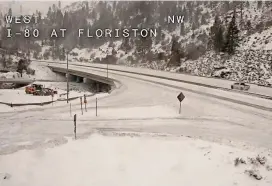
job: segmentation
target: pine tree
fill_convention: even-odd
[[[200,26],[199,23],[199,18],[198,14],[194,14],[194,18],[193,16],[194,21],[193,22],[195,23],[195,27],[198,28]]]
[[[89,12],[89,4],[87,0],[86,2],[85,6],[86,4],[86,10],[88,14]]]
[[[57,10],[56,17],[56,21],[58,25],[61,25],[63,22],[63,15],[61,11],[62,10]]]
[[[230,9],[230,5],[229,1],[224,1],[223,4],[223,9],[225,13],[229,11]]]
[[[8,15],[12,16],[12,10],[13,9],[9,8],[8,13]]]
[[[250,5],[249,1],[246,1],[246,7],[249,8],[250,6]]]
[[[53,12],[56,12],[57,9],[55,4],[53,4],[52,8]]]
[[[116,8],[116,1],[114,1],[113,4],[113,10],[117,9]]]
[[[206,14],[202,15],[201,20],[201,25],[206,25],[207,23],[205,16],[205,15]]]
[[[224,32],[222,24],[218,16],[219,15],[216,15],[214,23],[212,27],[211,28],[210,37],[211,35],[211,40],[213,48],[216,52],[218,52],[222,51],[224,42],[223,36],[223,32]]]
[[[63,23],[62,26],[63,28],[67,28],[69,24],[68,14],[67,11],[65,11],[63,19]]]
[[[50,21],[51,20],[52,10],[50,6],[47,13],[47,17]]]
[[[224,40],[223,36],[224,32],[224,30],[222,26],[220,24],[218,32],[216,35],[217,44],[219,47],[218,51],[222,51],[223,50]]]
[[[171,52],[174,53],[174,52],[178,53],[179,49],[179,44],[177,40],[177,38],[173,37],[172,38],[172,43]]]
[[[189,20],[188,17],[188,13],[185,7],[184,7],[182,12],[184,15],[184,22],[187,22]]]
[[[240,17],[242,23],[243,21],[243,11],[245,2],[244,4],[244,2],[240,2],[239,6],[240,4],[240,15],[241,19]]]
[[[252,27],[251,22],[249,19],[246,24],[247,35],[248,34],[249,36],[252,32]]]
[[[259,10],[262,6],[262,1],[258,1],[257,3],[257,7]]]
[[[40,23],[41,23],[42,18],[41,17],[41,13],[42,12],[38,11],[38,15],[37,22]]]
[[[229,24],[227,32],[225,46],[224,48],[227,53],[231,55],[232,54],[234,54],[235,50],[239,45],[239,31],[237,26],[236,23],[235,10],[231,21]]]
[[[149,37],[142,37],[140,35],[136,42],[137,51],[140,52],[140,53],[142,56],[147,53],[148,49],[149,51],[152,46],[152,38],[148,36]]]
[[[59,1],[58,4],[58,8],[61,9],[61,1]]]
[[[178,42],[176,37],[172,37],[172,43],[171,52],[171,56],[169,61],[168,66],[170,65],[172,66],[176,66],[180,65],[180,58],[182,57],[181,54],[182,53],[180,49],[180,45],[179,42]]]
[[[193,22],[191,28],[193,31],[196,30],[197,27],[195,22]]]
[[[185,27],[184,23],[181,23],[180,26],[180,36],[184,36],[185,34]]]

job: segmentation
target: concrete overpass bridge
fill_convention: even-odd
[[[110,89],[115,87],[115,84],[113,79],[106,77],[98,73],[92,72],[93,73],[81,71],[79,70],[69,69],[68,71],[68,75],[69,81],[72,81],[80,83],[83,82],[93,84],[91,85],[96,86],[96,90],[99,92],[100,92],[104,89],[110,90]],[[52,69],[53,72],[59,73],[67,76],[67,70],[62,67],[57,67],[55,64],[54,66],[48,65],[48,67]]]

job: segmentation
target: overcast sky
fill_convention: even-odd
[[[58,1],[47,0],[39,1],[26,1],[22,0],[4,1],[0,0],[0,10],[3,12],[7,12],[10,7],[12,8],[13,14],[20,14],[20,5],[22,5],[22,13],[25,14],[31,14],[38,10],[42,12],[42,14],[46,14],[50,6],[51,6],[54,4],[58,5]],[[75,0],[64,0],[66,1],[61,1],[62,8],[72,3]]]

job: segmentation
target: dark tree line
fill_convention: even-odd
[[[234,54],[236,48],[239,47],[239,41],[240,43],[239,34],[239,30],[236,21],[236,11],[234,11],[230,22],[225,26],[223,24],[218,15],[216,15],[214,23],[210,31],[210,39],[211,37],[210,43],[214,51],[219,52],[225,52],[231,55],[232,54]]]
[[[94,48],[108,42],[113,42],[121,38],[105,38],[95,39],[90,38],[86,39],[78,37],[78,29],[81,28],[85,29],[90,28],[90,33],[97,29],[110,28],[135,28],[139,26],[158,29],[158,37],[153,39],[149,38],[122,39],[122,47],[127,53],[135,47],[139,55],[146,55],[152,48],[152,43],[157,43],[164,40],[163,30],[169,33],[174,32],[178,27],[180,36],[184,36],[192,31],[192,40],[201,40],[205,47],[209,38],[204,35],[209,32],[199,33],[198,28],[207,24],[210,17],[215,17],[214,23],[210,31],[210,46],[217,52],[226,52],[232,55],[239,44],[239,29],[247,29],[249,35],[252,31],[251,20],[243,20],[244,9],[250,6],[249,2],[227,1],[222,2],[208,1],[190,1],[186,2],[182,1],[144,1],[130,2],[116,1],[111,4],[107,2],[99,1],[92,9],[87,1],[79,2],[81,8],[74,11],[66,10],[62,10],[61,2],[59,2],[48,9],[46,15],[42,15],[38,10],[33,16],[38,16],[38,24],[32,24],[28,25],[14,24],[8,26],[20,31],[21,27],[28,26],[31,30],[38,28],[41,32],[39,38],[19,39],[13,40],[3,37],[7,34],[4,28],[1,34],[3,39],[3,46],[16,50],[28,51],[31,50],[37,58],[42,48],[35,41],[41,41],[41,45],[48,45],[52,48],[45,52],[44,57],[52,56],[55,59],[63,59],[65,56],[64,48],[68,50],[75,47],[80,48]],[[169,24],[164,20],[169,15],[184,15],[184,24]],[[58,29],[63,28],[67,29],[65,38],[52,38],[48,37],[53,28]],[[199,50],[191,44],[186,49],[181,48],[181,42],[176,43],[174,38],[171,44],[180,47],[179,51],[187,50],[181,53],[190,56],[194,56],[192,50]],[[225,20],[221,20],[222,15],[215,16],[217,11],[223,14],[227,14],[234,9],[239,10],[236,16],[235,12],[226,25]],[[270,6],[269,2],[258,1],[256,4],[259,9],[265,6]],[[174,48],[171,52],[174,56],[182,56]],[[268,25],[264,23],[256,26],[261,29]],[[206,7],[215,10],[212,13],[205,11]],[[241,22],[237,23],[237,19],[241,17]],[[12,15],[11,8],[7,13]]]

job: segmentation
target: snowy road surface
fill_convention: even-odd
[[[174,79],[177,80],[181,80],[189,82],[211,86],[220,87],[226,89],[230,89],[231,85],[235,82],[229,80],[223,79],[211,78],[196,76],[191,75],[172,72],[169,72],[144,68],[139,68],[131,67],[116,65],[108,65],[108,68],[113,70],[116,71],[128,72],[144,74],[150,76],[160,76],[166,78]],[[267,87],[259,86],[254,84],[250,84],[250,90],[245,92],[246,93],[261,94],[261,95],[272,96],[272,87]],[[69,64],[78,65],[82,65],[97,68],[107,68],[107,64],[98,64],[82,62],[83,63],[73,62],[69,62]],[[57,63],[67,64],[63,61],[57,61]],[[45,62],[47,61],[39,61],[41,62]],[[56,61],[52,63],[56,64]],[[47,62],[52,62],[53,61],[49,61]]]
[[[246,106],[200,94],[190,91],[182,90],[186,97],[182,104],[182,113],[178,114],[179,104],[176,97],[180,93],[179,89],[137,79],[134,77],[143,78],[138,75],[129,78],[123,74],[112,74],[110,70],[109,77],[121,81],[123,85],[112,92],[110,96],[98,98],[98,117],[95,116],[95,97],[89,97],[87,111],[81,116],[79,100],[72,101],[72,114],[78,114],[77,133],[78,138],[85,138],[96,131],[121,132],[132,132],[140,135],[144,133],[165,133],[171,135],[168,140],[140,137],[134,140],[127,137],[93,136],[85,141],[80,140],[52,149],[40,149],[40,147],[50,147],[68,142],[65,137],[73,137],[73,119],[69,113],[69,106],[63,105],[10,113],[0,113],[0,169],[0,173],[8,173],[12,175],[9,180],[0,180],[0,184],[7,185],[47,185],[53,181],[56,185],[110,185],[144,185],[148,186],[163,185],[238,185],[272,185],[272,171],[266,171],[264,167],[257,168],[265,178],[259,181],[244,174],[246,168],[252,168],[250,164],[236,168],[233,164],[234,158],[241,156],[245,158],[266,152],[267,161],[272,163],[271,154],[266,148],[272,148],[272,112]],[[272,108],[270,101],[239,94],[210,89],[197,89],[200,91],[213,92],[224,96],[263,105]],[[222,145],[187,138],[174,138],[181,135],[217,142]],[[193,85],[173,82],[177,86],[196,89]],[[94,70],[86,68],[70,66],[70,68],[93,72]],[[17,151],[23,149],[33,149],[33,151]],[[95,73],[106,74],[101,71],[95,71]],[[210,151],[211,157],[204,155]],[[170,83],[168,79],[160,82]],[[16,167],[13,164],[19,161]],[[192,166],[187,162],[192,161]],[[88,181],[84,182],[85,177]]]

